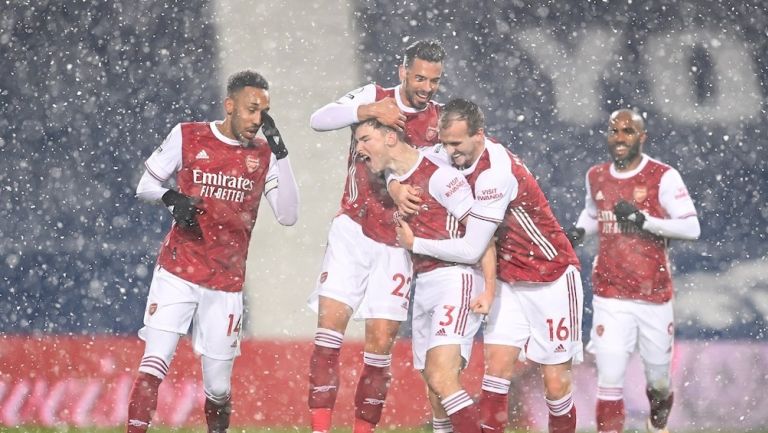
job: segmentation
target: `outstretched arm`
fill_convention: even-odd
[[[409,225],[403,220],[396,228],[400,245],[418,254],[428,255],[446,261],[470,264],[478,263],[493,237],[497,227],[496,223],[469,216],[467,223],[464,237],[439,240],[415,238]]]

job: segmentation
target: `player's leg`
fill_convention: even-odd
[[[480,412],[480,422],[485,432],[504,432],[508,422],[508,415],[509,395],[511,380],[514,375],[514,368],[519,356],[520,348],[511,345],[491,344],[485,344],[484,351],[485,374],[482,380],[481,392],[478,404]]]
[[[673,310],[671,302],[659,305],[641,305],[642,311],[638,311],[639,332],[638,343],[639,351],[644,363],[646,379],[646,393],[650,406],[650,415],[647,421],[647,430],[652,433],[666,432],[668,419],[674,399],[674,394],[671,389],[671,363],[674,340]]]
[[[232,409],[231,386],[231,379],[234,360],[240,353],[240,341],[243,306],[243,292],[224,292],[198,287],[199,303],[193,322],[193,345],[195,352],[201,354],[201,362],[205,399],[204,410],[209,433],[224,433],[229,426]]]
[[[511,380],[515,373],[515,367],[521,351],[530,336],[530,327],[517,296],[509,284],[502,281],[497,281],[497,292],[486,320],[484,331],[484,355],[485,373],[483,378],[480,398],[478,403],[480,412],[480,421],[484,431],[491,432],[502,432],[507,428],[509,413],[509,395]]]
[[[441,403],[440,398],[427,386],[428,399],[432,412],[432,429],[433,433],[453,433],[453,426],[449,417]]]
[[[363,366],[355,393],[355,418],[353,428],[353,433],[370,433],[379,422],[385,403],[391,377],[390,368],[392,350],[401,322],[407,320],[410,285],[411,281],[411,261],[405,250],[370,241],[371,265],[364,296],[354,317],[365,319],[366,325]]]
[[[310,358],[309,373],[308,405],[310,412],[312,432],[329,432],[339,384],[339,356],[345,331],[353,312],[362,301],[370,272],[372,254],[370,250],[372,241],[364,236],[361,227],[344,214],[333,219],[328,237],[328,242],[323,261],[321,273],[317,281],[315,289],[307,303],[318,313],[317,326],[312,353]]]
[[[319,300],[319,309],[313,349],[310,359],[309,378],[310,384],[308,402],[311,418],[311,427],[313,432],[329,432],[331,425],[332,413],[338,392],[339,382],[339,357],[345,331],[352,314],[352,309],[349,305],[327,297],[321,296]]]
[[[583,358],[583,347],[581,337],[581,324],[583,305],[583,294],[580,273],[571,265],[561,277],[543,287],[535,288],[519,287],[518,294],[524,313],[529,320],[531,336],[526,345],[526,357],[540,365],[544,381],[546,404],[549,410],[549,431],[553,433],[574,433],[576,426],[576,409],[573,403],[572,386],[572,364],[581,362]]]
[[[572,363],[570,360],[564,363],[553,365],[541,365],[542,374],[545,388],[545,396],[546,404],[549,410],[549,433],[574,433],[576,428],[576,409],[573,401],[572,374]]]
[[[127,426],[127,433],[141,433],[146,432],[151,422],[151,417],[157,408],[158,391],[160,384],[167,374],[180,337],[186,333],[192,320],[197,301],[193,285],[160,268],[156,268],[153,275],[144,316],[144,327],[139,331],[139,335],[145,342],[145,349],[129,399]]]
[[[390,367],[391,363],[391,351],[400,326],[400,322],[386,319],[367,319],[365,326],[365,339],[363,359],[364,365],[357,386],[355,396],[355,419],[353,427],[353,433],[371,433],[380,420],[391,379]]]
[[[203,355],[201,360],[205,400],[204,410],[209,433],[221,433],[225,432],[229,426],[232,409],[231,402],[231,379],[234,359],[226,360],[220,360],[212,358]]]
[[[129,398],[127,428],[127,433],[141,433],[146,432],[151,422],[151,418],[157,407],[159,386],[167,374],[178,342],[181,334],[149,328],[144,328],[142,335],[145,341],[145,350]]]
[[[590,342],[587,349],[594,354],[598,373],[597,394],[595,413],[598,432],[623,432],[625,418],[625,409],[623,397],[623,390],[627,365],[629,358],[637,343],[637,325],[631,310],[633,302],[596,296],[593,299],[594,316]]]
[[[460,373],[463,367],[464,361],[461,355],[461,346],[457,344],[448,344],[434,347],[428,350],[426,356],[426,364],[423,374],[430,389],[440,398],[440,402],[449,418],[456,433],[477,433],[481,432],[479,420],[479,409],[467,392],[463,388],[460,381]]]
[[[421,329],[413,334],[417,339],[414,343],[414,367],[423,369],[422,374],[431,390],[440,398],[440,402],[449,418],[456,433],[477,433],[481,431],[479,420],[479,409],[460,383],[460,373],[469,361],[474,337],[482,323],[482,316],[471,312],[468,303],[483,291],[482,278],[473,268],[462,266],[454,266],[425,273],[419,276],[414,307],[414,328],[419,324]],[[415,317],[419,314],[418,322]]]

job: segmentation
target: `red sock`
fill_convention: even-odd
[[[332,410],[335,404],[339,382],[339,360],[340,348],[331,348],[315,345],[310,362],[310,386],[308,400],[311,415],[312,431],[319,432],[326,432],[330,429]]]
[[[621,433],[623,429],[625,414],[624,402],[623,399],[617,400],[604,400],[598,399],[596,406],[596,415],[597,429],[598,433],[605,432],[610,432]]]
[[[508,423],[508,394],[503,394],[482,390],[478,404],[480,416],[480,423],[484,432],[501,432],[503,433]]]
[[[364,364],[360,379],[359,379],[355,395],[355,410],[356,425],[358,419],[367,422],[361,425],[361,432],[354,429],[353,433],[366,433],[365,428],[365,424],[369,424],[375,427],[380,420],[384,404],[390,384],[391,376],[389,367],[380,367]]]
[[[130,395],[130,399],[128,409],[128,417],[126,429],[126,433],[145,433],[149,427],[152,416],[156,410],[158,398],[158,390],[162,379],[146,373],[139,372],[136,378]]]
[[[482,433],[479,420],[479,410],[477,404],[471,404],[449,415],[452,424],[454,429],[454,433]]]
[[[549,414],[549,433],[575,433],[576,427],[576,411],[575,406],[572,406],[569,412],[562,415],[557,415]]]
[[[207,398],[206,398],[204,410],[209,433],[225,433],[230,424],[231,404],[231,400],[227,400],[224,404],[217,404]]]

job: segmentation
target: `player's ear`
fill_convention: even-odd
[[[227,115],[230,116],[234,113],[234,108],[235,104],[233,99],[231,97],[227,97],[224,101],[224,107]]]
[[[406,78],[406,68],[405,66],[401,64],[398,69],[399,73],[399,78],[401,82],[404,82]]]

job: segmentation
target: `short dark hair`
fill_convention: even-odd
[[[253,87],[265,90],[269,90],[269,85],[266,79],[258,72],[251,70],[243,70],[230,76],[227,83],[227,95],[230,96],[246,87]]]
[[[477,104],[465,99],[457,98],[451,100],[442,107],[439,123],[439,127],[442,129],[446,128],[449,124],[455,121],[462,120],[467,121],[468,135],[474,135],[480,129],[485,127],[485,119],[482,111]]]
[[[426,40],[420,40],[413,43],[406,48],[403,60],[403,65],[407,68],[411,66],[415,58],[434,63],[442,63],[446,55],[446,53],[440,41],[433,39],[428,39]]]
[[[385,125],[375,118],[370,118],[354,124],[351,126],[353,137],[358,128],[363,125],[369,125],[375,129],[382,130],[386,132],[394,132],[396,135],[399,141],[406,141],[404,132],[389,126]]]
[[[628,114],[640,130],[641,132],[645,132],[645,120],[638,110],[634,108],[622,108],[612,112],[609,117],[609,121],[613,121],[619,114]]]

